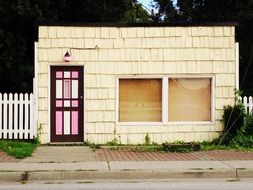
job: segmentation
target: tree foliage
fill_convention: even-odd
[[[253,95],[253,63],[250,63],[253,52],[253,10],[253,0],[189,0],[177,0],[176,6],[172,6],[172,0],[154,0],[154,8],[157,9],[154,15],[155,21],[161,22],[174,23],[209,22],[235,21],[239,22],[239,26],[237,28],[237,32],[236,37],[240,44],[240,84],[241,88],[246,95]]]
[[[1,54],[0,59],[0,92],[32,92],[33,64],[33,51],[35,35],[37,30],[35,26],[37,22],[101,22],[99,23],[106,22],[147,22],[149,17],[147,12],[138,4],[136,0],[56,0],[9,0],[0,0],[0,50]]]

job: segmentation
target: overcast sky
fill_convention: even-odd
[[[150,5],[152,1],[153,0],[138,0],[139,2],[143,4],[143,5],[149,9],[151,9]],[[174,4],[177,0],[173,0]]]
[[[146,7],[150,9],[151,8],[150,5],[151,0],[137,0],[141,3]]]

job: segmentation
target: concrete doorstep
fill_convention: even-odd
[[[186,178],[201,179],[209,178],[230,179],[253,178],[253,161],[131,161],[123,162],[125,161],[117,162],[118,161],[106,162],[103,161],[99,162],[91,162],[69,163],[0,163],[0,182],[17,182],[48,181],[71,180],[137,180],[160,179],[167,180],[165,179]]]

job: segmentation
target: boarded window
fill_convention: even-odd
[[[168,116],[170,121],[211,121],[211,78],[195,78],[193,79],[185,78],[183,79],[169,79],[169,92],[168,103],[169,101],[168,108],[169,112]]]
[[[162,122],[162,79],[120,79],[119,82],[119,121],[122,122]]]

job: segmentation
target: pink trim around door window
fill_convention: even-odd
[[[56,111],[56,135],[62,135],[62,111]]]
[[[56,74],[56,78],[62,78],[62,72],[61,71],[57,71]]]
[[[78,107],[78,100],[72,100],[72,107]]]
[[[79,77],[78,72],[79,71],[72,71],[72,78],[78,78]]]
[[[60,100],[56,100],[56,107],[62,107],[62,101]]]
[[[72,135],[78,135],[78,111],[72,111],[72,124],[71,122],[72,126]]]

